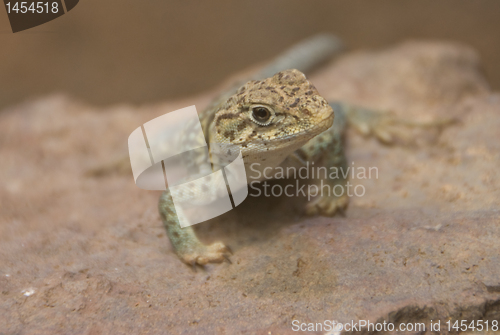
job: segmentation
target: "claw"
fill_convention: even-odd
[[[369,135],[370,131],[370,128],[368,124],[364,123],[362,123],[355,125],[357,126],[356,129],[364,136],[365,136]]]
[[[223,255],[223,256],[228,263],[231,264],[232,264],[231,260],[230,259],[227,255]]]
[[[345,209],[348,204],[348,200],[347,196],[338,198],[336,197],[320,197],[314,200],[307,204],[306,209],[306,214],[311,215],[317,214],[325,216],[333,216],[337,213],[345,217]]]
[[[189,250],[183,254],[180,254],[179,257],[187,264],[191,266],[194,271],[196,271],[196,267],[199,266],[205,270],[204,266],[210,263],[221,263],[228,257],[224,254],[231,253],[232,255],[232,251],[221,242],[217,242],[207,246],[202,244],[196,245]]]
[[[391,134],[385,130],[376,128],[375,130],[374,128],[374,132],[377,138],[382,142],[388,144],[392,143],[393,141]]]

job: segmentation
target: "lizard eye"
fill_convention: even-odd
[[[251,112],[252,118],[254,122],[260,125],[265,126],[269,125],[272,115],[272,114],[271,110],[267,107],[259,105],[251,107]]]

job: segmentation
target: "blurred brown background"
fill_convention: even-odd
[[[431,0],[409,1],[393,0],[307,1],[287,0],[231,1],[181,1],[81,0],[77,7],[67,14],[53,21],[26,31],[12,34],[5,10],[0,8],[0,108],[37,96],[55,92],[64,92],[89,103],[103,105],[123,102],[136,104],[149,103],[191,94],[212,87],[233,72],[272,57],[291,44],[317,32],[334,32],[344,40],[350,50],[381,48],[408,39],[456,40],[471,45],[478,50],[482,58],[486,74],[494,88],[500,88],[500,66],[497,59],[500,54],[500,0]]]

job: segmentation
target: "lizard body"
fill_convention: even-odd
[[[329,103],[323,98],[300,70],[307,71],[317,63],[330,57],[342,49],[338,39],[323,35],[311,39],[293,48],[254,76],[248,82],[239,84],[224,93],[218,98],[199,115],[208,146],[224,144],[237,145],[243,156],[247,177],[250,175],[249,167],[256,162],[259,169],[302,165],[306,162],[313,162],[318,166],[346,168],[343,137],[346,124],[351,124],[363,134],[371,133],[384,142],[391,142],[391,135],[386,129],[388,118],[379,113],[367,109],[354,107],[343,103]],[[221,241],[206,246],[199,241],[192,227],[181,228],[179,222],[183,215],[175,209],[169,189],[160,196],[159,212],[173,246],[179,258],[187,264],[202,265],[213,262],[222,262],[230,251]],[[347,194],[338,197],[333,194],[317,196],[306,205],[306,213],[332,216],[337,212],[342,212],[348,204]],[[347,181],[342,178],[326,181],[332,187],[338,184],[344,185]],[[211,191],[204,187],[191,192],[205,192],[209,197]],[[190,194],[183,196],[184,201],[190,201]],[[310,182],[317,183],[317,179]]]
[[[333,126],[334,112],[325,99],[321,97],[313,84],[309,82],[301,71],[289,68],[297,68],[306,71],[341,49],[338,39],[326,36],[319,36],[295,47],[238,88],[237,86],[224,93],[200,114],[200,120],[208,145],[212,143],[224,143],[236,145],[241,149],[248,177],[251,163],[259,163],[259,168],[284,166],[307,160],[315,160],[327,165],[345,165],[342,142],[343,122],[338,122]],[[180,228],[179,216],[184,214],[176,212],[169,189],[162,194],[159,203],[159,211],[169,237],[177,254],[185,263],[202,265],[212,262],[222,262],[230,250],[220,242],[206,246],[199,241],[192,227]],[[308,213],[334,214],[336,210],[345,208],[347,204],[347,197],[315,200],[308,205]],[[188,196],[184,201],[190,201]]]

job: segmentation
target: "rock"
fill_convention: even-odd
[[[363,186],[364,196],[353,197],[346,217],[306,217],[302,215],[303,198],[248,198],[238,209],[197,227],[206,242],[221,239],[233,248],[232,264],[209,265],[206,270],[196,272],[181,263],[173,253],[156,210],[159,193],[137,189],[130,173],[113,173],[113,168],[92,172],[126,153],[127,135],[139,125],[163,113],[195,103],[200,109],[214,94],[153,106],[100,108],[90,107],[63,96],[51,96],[12,107],[0,113],[0,204],[0,328],[3,333],[213,333],[291,334],[293,324],[333,321],[347,323],[369,320],[373,322],[422,322],[427,326],[440,320],[442,331],[446,331],[446,320],[499,320],[500,316],[500,224],[500,181],[498,169],[500,162],[500,95],[490,92],[474,52],[465,46],[415,41],[384,51],[348,54],[313,76],[313,82],[326,97],[387,110],[407,118],[426,120],[443,117],[456,117],[461,122],[444,128],[433,144],[388,147],[349,131],[349,158],[355,167],[377,167],[378,178],[352,180],[353,184]],[[28,296],[22,292],[28,288],[34,292]]]

